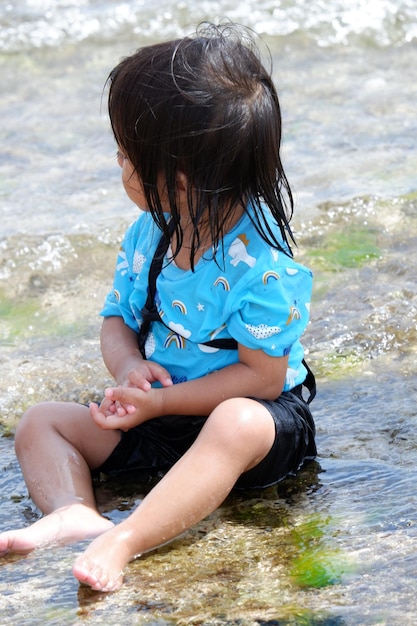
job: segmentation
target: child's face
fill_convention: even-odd
[[[142,210],[147,211],[148,208],[143,190],[143,187],[139,179],[137,174],[134,170],[133,166],[129,159],[128,159],[119,148],[117,154],[117,160],[119,165],[122,169],[122,181],[126,192],[129,198]]]

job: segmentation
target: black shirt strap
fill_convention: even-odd
[[[168,225],[168,237],[163,234],[159,242],[155,252],[149,269],[147,298],[144,306],[141,310],[142,320],[138,335],[138,340],[139,348],[143,358],[146,358],[145,351],[145,345],[147,336],[149,332],[152,321],[160,321],[160,319],[155,302],[156,284],[157,278],[161,271],[164,259],[170,243],[170,238],[174,230],[174,221],[171,219]]]

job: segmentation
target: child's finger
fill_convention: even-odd
[[[124,407],[118,400],[115,404],[116,410],[116,412],[119,417],[123,417],[126,415],[127,411],[126,407]]]
[[[129,384],[144,391],[149,391],[151,387],[151,383],[147,380],[144,377],[141,373],[135,370],[132,370],[129,375]]]
[[[90,413],[93,419],[97,426],[104,430],[116,430],[120,429],[121,425],[121,418],[116,414],[110,414],[106,416],[100,410],[98,406],[93,403],[90,406]]]
[[[137,388],[133,387],[115,387],[113,388],[109,388],[105,390],[105,396],[113,402],[122,404],[125,409],[129,405],[134,407],[134,403],[138,403],[138,395],[141,391]]]

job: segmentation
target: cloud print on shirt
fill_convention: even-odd
[[[188,338],[192,335],[191,331],[185,329],[183,325],[172,322],[171,321],[168,325],[168,326],[173,332],[185,338]]]
[[[245,326],[249,333],[257,339],[265,339],[270,337],[281,332],[281,328],[278,326],[269,326],[265,324],[261,324],[256,326],[254,325],[246,324]]]

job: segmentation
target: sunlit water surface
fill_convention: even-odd
[[[107,597],[79,586],[71,574],[71,564],[83,545],[43,550],[29,556],[3,559],[0,572],[0,624],[229,624],[412,625],[417,611],[416,540],[417,383],[416,379],[417,313],[415,268],[417,264],[416,119],[416,0],[312,3],[305,0],[183,3],[88,0],[20,0],[0,7],[0,138],[0,427],[0,529],[30,524],[40,514],[29,500],[13,450],[13,431],[25,407],[42,399],[87,400],[99,398],[109,379],[99,357],[97,313],[111,281],[118,243],[128,223],[135,218],[135,209],[122,194],[102,93],[106,76],[118,59],[142,44],[187,33],[201,20],[227,16],[255,28],[270,46],[284,116],[284,160],[297,202],[294,224],[299,243],[298,258],[313,268],[316,278],[311,324],[305,338],[309,362],[317,374],[319,390],[314,406],[320,457],[296,478],[263,492],[230,497],[220,510],[172,544],[129,565],[124,589]],[[97,488],[99,506],[115,523],[126,517],[150,486],[136,479],[118,484],[104,481]]]

